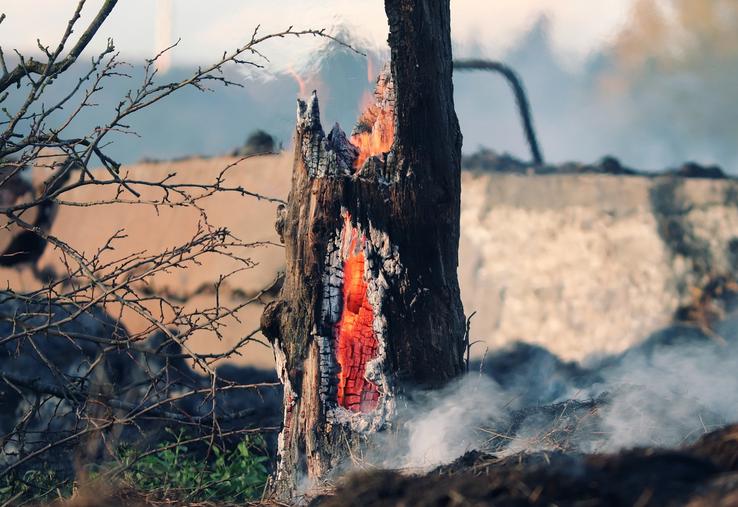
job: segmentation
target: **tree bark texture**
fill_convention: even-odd
[[[317,95],[298,105],[292,185],[287,205],[278,211],[277,228],[286,250],[286,274],[280,297],[265,309],[261,325],[274,346],[280,376],[285,385],[285,418],[280,440],[280,461],[272,489],[276,497],[289,498],[300,481],[324,479],[368,434],[382,429],[393,417],[395,395],[405,387],[436,387],[462,372],[465,324],[457,277],[460,203],[460,163],[461,137],[453,101],[449,0],[385,0],[390,32],[391,63],[378,79],[375,103],[364,112],[350,138],[337,125],[326,135],[321,125]]]

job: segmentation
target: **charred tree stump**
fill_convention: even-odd
[[[457,277],[460,201],[460,161],[461,137],[453,102],[449,0],[385,0],[390,32],[391,64],[378,78],[374,104],[363,113],[350,138],[336,125],[326,136],[320,121],[317,94],[298,105],[292,185],[287,205],[278,211],[277,228],[286,249],[286,274],[280,297],[266,308],[261,320],[264,333],[273,341],[280,377],[285,385],[284,427],[279,442],[280,464],[271,491],[276,497],[289,497],[301,479],[319,480],[327,476],[367,434],[380,430],[393,416],[395,395],[405,386],[437,387],[462,372],[465,324]]]

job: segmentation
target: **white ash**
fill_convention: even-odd
[[[297,129],[298,139],[301,139],[301,151],[302,159],[311,178],[319,178],[334,175],[348,175],[352,173],[353,163],[358,155],[358,149],[350,143],[340,126],[336,123],[327,137],[326,137],[321,124],[318,98],[316,92],[313,92],[308,102],[297,99]]]
[[[276,371],[279,379],[283,385],[284,398],[283,419],[285,426],[279,433],[277,439],[277,455],[282,458],[286,444],[286,435],[291,429],[286,426],[290,421],[289,416],[297,400],[297,396],[291,384],[287,370],[286,355],[282,347],[280,339],[276,339],[273,344]],[[283,459],[278,459],[277,480],[285,473]]]

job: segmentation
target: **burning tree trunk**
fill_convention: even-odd
[[[292,186],[287,205],[278,212],[277,229],[286,247],[286,275],[280,298],[268,306],[261,320],[265,334],[273,341],[280,374],[285,386],[285,419],[280,441],[280,462],[274,489],[277,496],[288,497],[299,477],[322,479],[366,433],[380,430],[393,413],[393,396],[405,385],[436,387],[462,371],[465,327],[457,277],[460,200],[460,158],[461,136],[453,104],[449,0],[386,0],[385,5],[390,27],[391,64],[378,79],[374,105],[366,109],[349,139],[337,125],[326,136],[321,125],[317,95],[298,105]]]

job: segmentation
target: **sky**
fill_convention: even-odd
[[[172,65],[196,64],[213,60],[225,50],[234,48],[247,40],[257,24],[261,24],[263,31],[279,31],[292,24],[297,28],[324,28],[334,33],[344,26],[357,44],[373,50],[386,47],[387,28],[382,0],[207,0],[121,0],[91,47],[91,51],[103,48],[107,38],[112,37],[122,55],[128,58],[148,58],[168,43],[182,39],[171,57]],[[544,14],[550,19],[552,42],[557,52],[568,65],[576,66],[610,39],[627,19],[633,0],[452,0],[452,36],[457,48],[457,56],[464,56],[464,52],[477,51],[493,58],[503,54]],[[0,9],[7,16],[0,28],[0,41],[4,50],[17,49],[26,55],[35,52],[38,37],[44,45],[51,45],[58,39],[76,5],[77,0],[3,0]],[[281,42],[268,47],[268,55],[273,69],[300,68],[323,41]],[[88,0],[83,10],[82,23],[92,18],[103,0]]]
[[[738,8],[724,10],[733,0],[451,0],[454,57],[496,58],[512,66],[524,82],[546,161],[559,163],[572,160],[590,162],[612,154],[631,167],[648,170],[676,167],[687,160],[719,164],[738,175],[738,72],[738,43],[732,35],[738,25]],[[109,79],[99,97],[99,105],[78,122],[79,135],[109,119],[109,106],[139,85],[142,61],[179,39],[166,61],[161,60],[159,80],[183,80],[199,65],[212,63],[249,40],[257,24],[263,34],[287,29],[324,29],[370,55],[368,59],[341,48],[326,50],[326,38],[278,39],[258,47],[269,60],[258,60],[266,69],[242,67],[228,76],[242,84],[244,88],[214,87],[215,93],[199,94],[193,90],[182,90],[131,120],[138,137],[119,135],[109,148],[120,161],[130,162],[148,158],[164,159],[197,154],[216,155],[233,151],[254,129],[265,129],[287,148],[294,130],[295,98],[316,89],[320,98],[323,124],[330,127],[337,120],[346,131],[352,128],[366,93],[370,90],[380,59],[387,56],[387,25],[382,0],[121,0],[96,36],[88,53],[100,51],[111,37],[123,60],[131,63],[128,78]],[[454,72],[455,105],[464,138],[465,155],[484,147],[526,159],[529,154],[509,87],[497,74]],[[36,38],[49,47],[59,40],[78,0],[0,0],[0,12],[7,15],[0,27],[0,47],[12,58],[14,48],[26,56],[38,53]],[[690,6],[681,22],[669,25],[663,48],[644,8],[663,7],[667,14],[675,5]],[[61,95],[90,63],[82,58],[63,82],[55,83],[54,92]],[[96,13],[103,0],[87,0],[76,36]],[[634,56],[637,66],[622,65],[624,56]],[[22,99],[22,91],[11,93],[10,106]],[[672,65],[658,65],[658,59],[672,61]],[[672,42],[676,40],[689,42],[682,47]]]

